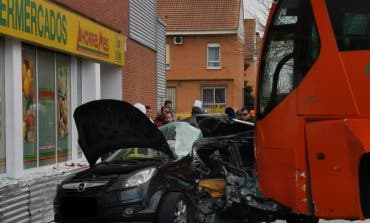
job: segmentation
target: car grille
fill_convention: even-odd
[[[96,217],[97,215],[97,198],[95,197],[88,197],[90,196],[83,197],[79,197],[75,196],[77,197],[65,197],[61,199],[61,213],[64,218],[69,218],[90,217]]]

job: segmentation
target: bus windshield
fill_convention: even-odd
[[[345,0],[326,0],[326,2],[330,17],[332,26],[335,34],[338,47],[339,51],[366,50],[370,49],[370,0],[355,0],[351,1]]]

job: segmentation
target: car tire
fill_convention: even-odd
[[[192,207],[189,201],[184,194],[176,192],[173,192],[166,195],[160,205],[160,207],[158,211],[158,223],[194,223],[195,221],[194,212]]]

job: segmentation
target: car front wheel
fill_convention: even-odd
[[[193,210],[187,198],[182,193],[174,192],[175,193],[170,193],[164,197],[163,201],[161,203],[160,207],[158,211],[158,223],[166,222],[167,223],[192,223],[195,221],[194,216]]]

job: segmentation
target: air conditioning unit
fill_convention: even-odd
[[[182,36],[174,36],[173,39],[174,44],[177,45],[181,45],[183,43],[183,39]]]

